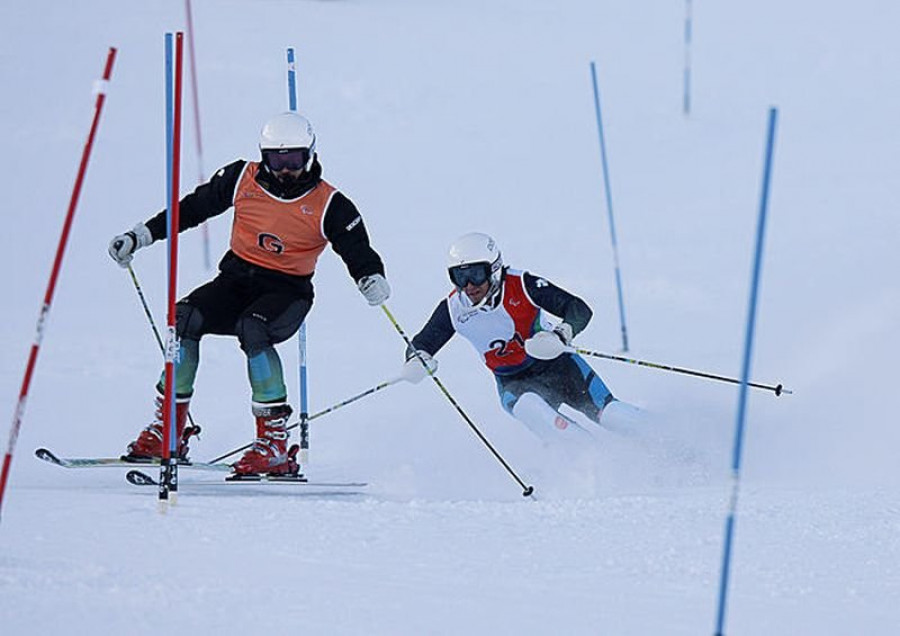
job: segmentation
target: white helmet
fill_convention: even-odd
[[[260,151],[275,150],[283,152],[299,149],[305,149],[308,154],[308,160],[305,165],[304,169],[308,170],[312,164],[315,153],[316,137],[311,123],[304,117],[295,112],[284,112],[273,117],[267,121],[261,130],[259,144]]]
[[[451,281],[457,288],[462,289],[468,281],[478,285],[490,279],[491,287],[486,298],[491,298],[500,288],[503,266],[501,253],[494,239],[488,235],[482,233],[472,232],[464,235],[455,240],[451,245],[448,254],[447,266]]]

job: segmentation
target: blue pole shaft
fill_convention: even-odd
[[[166,190],[167,226],[169,233],[172,229],[172,218],[173,212],[170,204],[172,200],[173,174],[174,86],[173,33],[165,33],[165,72],[166,126]],[[168,404],[170,421],[169,434],[169,439],[165,440],[168,445],[172,457],[176,455],[175,434],[173,428],[176,421],[176,401],[173,388]],[[172,265],[172,251],[167,248],[167,271],[171,277]],[[175,383],[173,379],[166,384],[174,387]],[[170,233],[168,241],[172,238]]]
[[[295,58],[295,52],[292,47],[287,49],[288,82],[289,109],[292,111],[297,111],[296,73]]]
[[[300,462],[303,466],[308,463],[309,453],[308,424],[309,415],[308,404],[307,364],[307,333],[305,319],[300,328],[298,334],[299,364],[299,389],[301,406],[300,421]],[[289,108],[292,112],[297,110],[297,96],[295,51],[291,46],[287,50],[288,88]]]
[[[612,199],[604,134],[603,129],[600,101],[600,95],[595,64],[592,60],[591,67],[594,99],[602,163],[602,167],[611,240],[614,262],[614,266],[623,349],[626,353],[629,349],[622,288],[617,239],[614,220]]]
[[[721,570],[716,627],[716,636],[724,635],[724,625],[734,528],[736,524],[736,515],[739,491],[742,448],[745,425],[746,402],[751,365],[752,353],[765,232],[772,161],[777,115],[777,109],[773,107],[769,111],[767,138],[765,160],[756,237],[756,245],[750,292],[741,380],[736,418],[736,426],[732,459],[732,489],[725,529],[725,537]]]

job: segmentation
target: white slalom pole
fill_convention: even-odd
[[[758,291],[760,279],[771,170],[777,114],[777,109],[773,107],[769,111],[766,151],[756,238],[755,256],[751,283],[742,368],[742,379],[739,391],[732,462],[732,488],[726,522],[718,602],[718,606],[715,635],[720,636],[724,634],[725,612],[732,547],[739,491],[741,459],[745,422],[746,404],[754,338]]]

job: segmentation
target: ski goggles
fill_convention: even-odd
[[[491,264],[484,262],[467,264],[451,267],[447,270],[451,281],[457,288],[461,289],[470,283],[475,286],[481,286],[490,279],[491,273]]]
[[[279,172],[285,169],[293,171],[304,169],[308,163],[310,158],[310,148],[294,148],[292,149],[267,149],[262,151],[263,160],[270,169],[275,172]]]

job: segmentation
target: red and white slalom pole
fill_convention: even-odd
[[[92,124],[84,147],[78,172],[68,208],[46,292],[37,323],[35,339],[31,349],[10,431],[8,446],[0,475],[0,512],[2,505],[9,474],[12,458],[23,418],[31,380],[35,367],[43,335],[44,324],[49,313],[57,281],[80,193],[90,156],[106,94],[106,90],[111,74],[117,50],[110,46],[101,82],[97,82],[95,109]]]
[[[174,70],[172,66],[172,33],[166,34],[166,97],[167,119],[167,193],[169,202],[167,215],[168,261],[168,302],[165,356],[165,379],[163,445],[163,455],[159,485],[159,507],[163,512],[171,497],[173,504],[177,491],[177,448],[179,444],[175,422],[176,401],[175,388],[175,364],[179,354],[179,345],[176,332],[176,314],[178,235],[180,220],[180,202],[179,198],[180,178],[182,81],[183,33],[178,31],[174,36]]]

